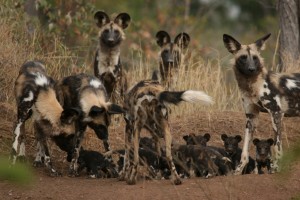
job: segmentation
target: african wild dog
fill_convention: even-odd
[[[209,152],[208,153],[208,154],[214,162],[215,164],[218,168],[218,175],[228,175],[231,170],[231,162],[228,155],[224,149],[214,146],[207,146],[207,142],[209,141],[211,136],[210,135],[209,133],[205,133],[204,135],[198,135],[192,134],[183,136],[183,138],[186,142],[187,145],[196,145],[204,147],[205,151]],[[224,158],[229,158],[227,159]]]
[[[110,124],[111,115],[124,113],[123,109],[119,106],[108,101],[108,97],[104,86],[100,80],[96,77],[85,74],[78,74],[80,75],[75,75],[64,78],[57,83],[56,86],[57,95],[60,103],[65,108],[75,107],[80,109],[83,112],[78,121],[74,143],[74,147],[70,169],[71,174],[76,175],[78,166],[77,165],[77,160],[79,156],[79,152],[84,133],[87,127],[88,126],[94,130],[98,138],[102,140],[106,151],[109,151],[110,149],[108,141],[108,127]]]
[[[82,147],[80,150],[80,154],[78,160],[78,166],[79,164],[78,172],[79,172],[86,168],[87,173],[89,178],[116,178],[118,175],[115,164],[112,162],[113,161],[99,152],[90,150],[84,150]]]
[[[198,145],[173,145],[172,147],[172,151],[174,162],[175,163],[177,164],[179,169],[179,173],[184,175],[188,173],[188,177],[192,177],[196,176],[200,177],[204,177],[208,178],[214,176],[218,174],[219,168],[214,161],[214,159],[224,160],[223,161],[225,162],[229,160],[225,157],[223,157],[220,153],[211,151],[212,150],[204,146]]]
[[[184,61],[184,51],[188,46],[190,41],[190,37],[187,33],[181,32],[183,33],[180,33],[175,37],[174,42],[171,42],[171,38],[169,34],[165,31],[159,31],[156,35],[157,43],[161,48],[160,52],[159,53],[159,68],[163,85],[168,89],[172,89],[174,88],[177,81],[178,72]]]
[[[128,184],[135,184],[137,177],[137,169],[139,161],[139,153],[138,155],[140,133],[142,128],[146,128],[151,134],[156,143],[156,149],[159,156],[161,156],[161,151],[159,142],[159,138],[164,138],[166,146],[166,156],[169,163],[174,184],[181,184],[181,181],[177,173],[172,159],[171,148],[172,137],[168,121],[168,112],[167,103],[177,104],[182,101],[193,102],[201,102],[207,104],[212,103],[211,97],[200,91],[194,91],[190,90],[178,92],[165,91],[162,85],[160,85],[158,81],[150,80],[141,81],[131,88],[125,96],[124,109],[126,110],[125,119],[126,123],[125,136],[125,160],[123,172],[121,179],[126,180]],[[129,155],[131,146],[132,138],[133,138],[133,147],[134,156],[132,162]]]
[[[227,136],[226,134],[222,134],[221,137],[221,138],[224,143],[224,147],[226,152],[228,156],[231,160],[231,164],[232,170],[236,170],[236,169],[238,166],[241,159],[242,151],[243,150],[239,148],[239,143],[240,143],[242,139],[240,135],[232,136]],[[252,173],[255,168],[255,163],[254,159],[249,156],[249,161],[242,172],[242,174],[248,174]]]
[[[271,146],[273,145],[274,141],[272,138],[265,140],[260,140],[256,138],[253,141],[253,143],[256,147],[256,165],[258,172],[258,174],[262,174],[264,173],[262,169],[262,167],[267,167],[268,173],[272,173],[271,168]]]
[[[186,142],[187,145],[198,145],[207,146],[207,143],[210,139],[210,135],[209,133],[205,133],[202,137],[202,135],[199,135],[191,134],[183,136],[183,138]]]
[[[252,136],[256,128],[256,123],[258,115],[260,111],[266,111],[270,113],[274,132],[274,143],[275,157],[272,163],[272,171],[279,171],[278,162],[282,156],[281,128],[281,124],[283,116],[299,116],[300,106],[300,73],[277,73],[267,70],[264,66],[263,60],[260,55],[260,51],[264,49],[265,41],[269,38],[270,34],[268,34],[250,45],[243,45],[230,36],[225,34],[223,36],[224,44],[228,51],[234,55],[234,70],[238,85],[242,94],[242,99],[247,120],[246,124],[245,137],[241,161],[235,173],[240,174],[248,161],[249,152],[249,145]]]
[[[120,92],[121,98],[127,89],[127,82],[123,70],[120,58],[120,46],[122,42],[125,38],[125,34],[123,30],[127,28],[131,20],[130,16],[126,13],[119,13],[112,22],[109,17],[106,13],[101,11],[97,11],[94,16],[97,26],[100,28],[99,33],[99,43],[98,48],[96,52],[94,63],[94,75],[100,79],[103,83],[107,91],[108,96],[109,100],[114,92]]]
[[[17,106],[17,120],[14,129],[14,139],[12,147],[12,164],[16,162],[17,157],[25,157],[25,123],[32,115],[34,123],[34,128],[37,141],[38,151],[34,163],[36,167],[44,162],[45,166],[50,170],[51,175],[55,176],[60,174],[52,167],[52,165],[47,144],[46,137],[55,137],[60,136],[61,138],[65,138],[69,135],[75,133],[75,122],[80,114],[78,110],[70,108],[64,110],[57,100],[54,88],[54,80],[46,74],[45,66],[41,63],[36,61],[28,61],[22,65],[15,83],[15,88],[14,88]],[[18,149],[19,151],[17,156]]]

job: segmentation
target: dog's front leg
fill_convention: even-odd
[[[279,161],[282,157],[283,152],[282,147],[281,137],[282,137],[281,129],[282,125],[281,124],[284,114],[278,111],[271,113],[272,124],[274,132],[274,139],[275,143],[274,144],[274,149],[275,155],[273,163],[271,165],[271,173],[272,173],[280,171],[278,163]]]
[[[254,131],[256,130],[257,122],[256,120],[258,116],[259,112],[259,111],[258,107],[254,104],[247,102],[247,99],[243,98],[243,102],[246,115],[246,127],[245,132],[244,141],[241,158],[239,165],[237,166],[234,174],[237,175],[243,174],[242,173],[244,168],[247,164],[249,161],[249,145],[251,140],[253,136]]]

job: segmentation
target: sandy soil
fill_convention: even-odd
[[[17,186],[6,181],[0,181],[0,199],[109,199],[221,199],[300,199],[300,162],[294,163],[291,167],[291,171],[287,174],[257,175],[253,174],[238,176],[215,177],[208,179],[198,178],[188,179],[184,179],[182,185],[176,186],[172,185],[169,180],[145,180],[142,175],[137,184],[132,186],[126,184],[115,179],[87,179],[85,175],[79,177],[73,178],[67,176],[67,172],[68,164],[65,160],[65,154],[52,144],[51,149],[54,165],[63,173],[63,177],[49,177],[43,168],[33,169],[35,177],[34,182],[24,186]],[[245,123],[245,118],[243,113],[235,112],[201,112],[196,115],[185,117],[173,116],[170,121],[175,143],[184,143],[182,136],[189,133],[202,134],[209,132],[211,135],[210,145],[221,146],[222,144],[220,137],[221,133],[226,133],[230,135],[243,134]],[[9,152],[10,146],[13,114],[9,107],[0,107],[2,118],[2,124],[0,124],[0,153],[5,154]],[[284,121],[284,133],[283,138],[284,150],[290,149],[300,138],[300,118],[286,118]],[[268,114],[261,114],[258,129],[254,137],[263,138],[273,137],[270,120]],[[123,136],[124,124],[117,126],[113,126],[110,130],[110,140],[113,148],[121,148],[123,145]],[[85,148],[103,151],[102,144],[89,129],[86,135],[84,143]],[[34,153],[34,136],[28,133],[27,141],[27,154],[30,161]],[[251,144],[251,155],[254,156],[254,148]],[[145,131],[142,135],[148,135]],[[32,130],[28,128],[29,133]]]

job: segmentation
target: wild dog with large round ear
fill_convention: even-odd
[[[240,174],[248,161],[249,153],[249,144],[257,126],[258,116],[260,111],[265,112],[269,112],[271,116],[272,125],[274,132],[275,143],[274,143],[275,157],[272,164],[272,171],[279,171],[279,167],[278,162],[282,156],[282,144],[281,139],[282,135],[281,130],[281,125],[283,116],[299,116],[300,110],[300,73],[277,73],[270,71],[268,71],[264,65],[263,59],[260,54],[262,49],[264,49],[266,41],[270,36],[272,34],[268,34],[264,36],[252,43],[244,46],[231,36],[224,34],[223,39],[224,44],[228,51],[234,55],[234,63],[233,68],[239,88],[241,92],[243,105],[246,116],[246,125],[243,149],[240,163],[235,172],[236,174]]]
[[[101,81],[97,78],[93,76],[85,74],[81,74],[62,78],[64,79],[60,80],[56,86],[57,94],[59,101],[63,106],[64,108],[75,107],[81,109],[82,114],[79,120],[78,120],[75,138],[74,141],[74,146],[70,168],[70,175],[77,175],[78,171],[77,159],[78,159],[82,140],[84,136],[84,133],[87,127],[88,126],[94,130],[99,139],[103,140],[104,147],[106,151],[110,150],[108,139],[108,128],[110,124],[111,119],[111,115],[117,114],[121,114],[125,112],[122,107],[116,104],[111,103],[108,98],[105,87]]]
[[[156,37],[157,43],[158,45],[161,49],[159,53],[159,67],[162,81],[163,85],[167,87],[168,88],[173,87],[176,82],[178,74],[178,70],[184,60],[184,54],[183,50],[185,50],[188,46],[190,41],[190,37],[187,33],[181,32],[183,33],[179,33],[175,38],[173,43],[171,40],[171,38],[169,34],[165,31],[162,30],[157,32]]]
[[[35,166],[42,164],[44,162],[45,166],[49,169],[50,174],[54,176],[61,174],[55,170],[52,165],[48,148],[46,141],[46,137],[61,136],[67,136],[75,133],[75,122],[81,114],[75,109],[69,108],[64,110],[57,100],[54,88],[54,82],[52,78],[47,75],[45,67],[42,63],[35,61],[30,61],[23,64],[15,83],[15,94],[18,114],[16,124],[14,128],[14,139],[12,147],[11,159],[13,164],[16,162],[17,158],[25,158],[25,123],[28,118],[33,117],[35,133],[36,135],[38,151],[34,162]]]
[[[124,29],[125,29],[129,26],[131,19],[130,15],[126,13],[119,13],[112,21],[110,18],[105,12],[101,11],[97,11],[94,15],[94,19],[96,20],[96,24],[99,28],[99,43],[94,62],[94,75],[103,81],[104,85],[107,90],[108,95],[109,99],[117,86],[121,96],[127,89],[127,81],[125,76],[123,73],[122,65],[120,59],[120,46],[125,37]]]

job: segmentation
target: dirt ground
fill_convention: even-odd
[[[54,161],[54,165],[63,173],[63,177],[49,177],[43,168],[33,169],[35,177],[34,182],[24,186],[17,186],[9,182],[0,180],[0,199],[87,199],[91,200],[102,199],[154,199],[254,199],[260,200],[267,199],[300,199],[300,162],[297,162],[290,166],[291,170],[288,174],[270,174],[258,175],[252,174],[248,175],[215,177],[208,179],[198,178],[188,179],[184,179],[182,185],[176,186],[172,185],[169,180],[145,180],[142,175],[137,184],[132,186],[114,179],[87,179],[84,173],[81,177],[72,178],[67,176],[67,172],[68,164],[65,160],[65,154],[56,147],[50,142],[52,157]],[[184,143],[182,137],[183,135],[191,133],[199,134],[210,133],[211,137],[210,145],[221,146],[222,144],[220,137],[221,133],[226,133],[230,135],[243,134],[245,125],[245,118],[243,112],[198,112],[197,114],[187,117],[172,116],[170,120],[171,129],[174,137],[174,143]],[[11,142],[11,132],[13,124],[12,122],[14,117],[9,107],[0,106],[2,122],[0,126],[0,153],[5,154],[9,151]],[[283,144],[285,150],[292,148],[300,138],[300,118],[284,118],[284,125]],[[261,138],[268,138],[273,136],[270,120],[268,114],[261,114],[258,129],[254,137]],[[120,125],[115,125],[110,128],[110,141],[113,148],[121,148],[123,145],[123,137],[124,123]],[[90,130],[87,132],[84,143],[85,148],[103,151],[102,145]],[[28,133],[27,141],[27,155],[31,161],[35,151],[33,135]],[[252,144],[250,152],[254,158],[254,148]],[[143,136],[148,134],[144,131]]]

